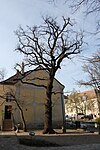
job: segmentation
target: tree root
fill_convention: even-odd
[[[43,130],[43,134],[57,134],[57,132],[52,129],[47,129],[49,128]]]

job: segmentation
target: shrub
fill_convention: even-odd
[[[48,141],[37,139],[21,138],[19,138],[19,143],[25,145],[29,146],[42,147],[51,147],[54,146],[52,147],[60,146],[58,144],[54,143],[52,143]]]

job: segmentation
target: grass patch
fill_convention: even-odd
[[[48,141],[37,139],[21,138],[19,138],[19,143],[23,145],[31,146],[38,147],[54,147],[61,146],[55,143],[52,143]]]

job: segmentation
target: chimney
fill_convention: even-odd
[[[21,71],[22,74],[24,74],[24,69],[25,65],[24,67],[24,62],[22,62]]]
[[[17,72],[16,74],[17,80],[19,78],[21,74],[19,70],[17,68]]]

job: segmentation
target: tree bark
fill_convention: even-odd
[[[51,74],[50,76],[47,87],[46,92],[46,98],[47,96],[45,103],[45,110],[44,123],[44,127],[43,134],[48,134],[46,133],[52,134],[56,133],[55,132],[52,127],[52,94],[53,82],[53,78],[54,78]]]

